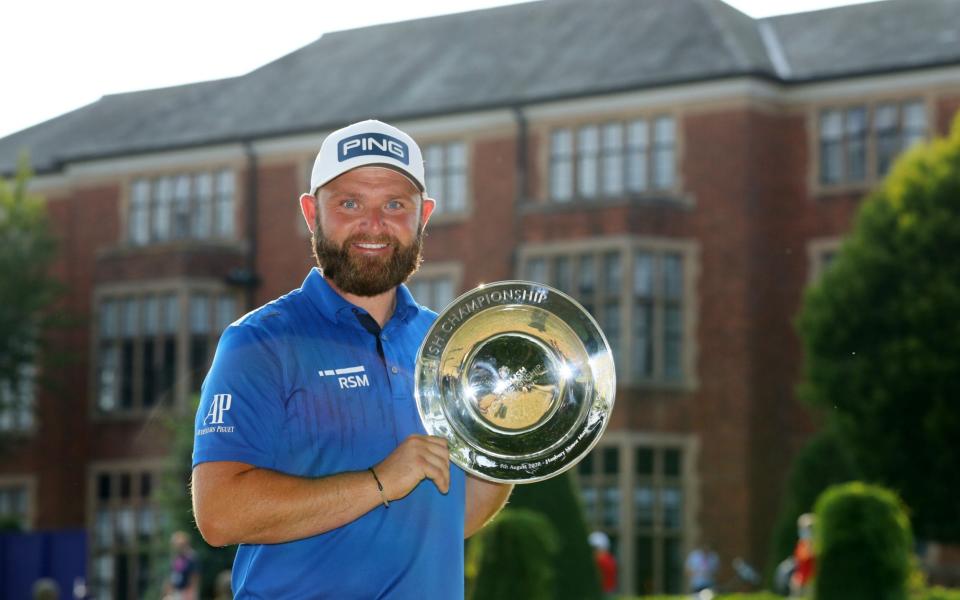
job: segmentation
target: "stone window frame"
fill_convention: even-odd
[[[875,126],[875,120],[878,109],[885,106],[896,106],[898,134],[903,135],[904,107],[915,103],[922,106],[925,119],[922,139],[929,140],[934,133],[936,110],[931,94],[925,91],[892,95],[879,95],[813,103],[807,110],[807,127],[810,162],[809,175],[809,188],[818,194],[839,194],[851,192],[860,192],[879,183],[886,175],[878,172],[878,135]],[[841,125],[840,153],[843,158],[849,149],[848,134],[846,124],[848,111],[863,108],[865,118],[863,142],[864,146],[864,173],[862,179],[853,180],[846,177],[846,168],[842,165],[840,181],[834,182],[823,182],[823,155],[821,133],[821,120],[828,111],[838,111],[842,114]],[[891,161],[895,161],[908,147],[902,145]]]
[[[239,217],[243,192],[239,166],[231,163],[210,163],[177,168],[141,172],[125,177],[121,205],[121,238],[124,244],[131,247],[146,248],[164,244],[188,242],[237,242],[241,236]],[[209,221],[206,233],[196,231],[195,208],[198,196],[193,192],[199,177],[211,176],[211,192],[209,196]],[[156,222],[157,189],[161,181],[169,183],[170,195],[166,212],[169,223],[167,237],[158,237],[155,230]],[[229,197],[229,231],[223,232],[217,230],[218,205],[222,199],[217,193],[220,175],[231,182],[232,193]],[[175,233],[179,192],[178,187],[185,178],[189,186],[186,197],[185,230],[180,236]],[[144,207],[140,206],[138,190],[145,184],[148,191]],[[136,231],[142,230],[136,223],[141,217],[146,238],[139,240]]]
[[[841,249],[844,241],[844,237],[837,237],[814,238],[807,242],[808,274],[808,285],[817,281],[825,269]]]
[[[431,218],[431,223],[441,223],[463,220],[473,213],[472,183],[474,175],[473,170],[473,143],[465,137],[450,137],[448,138],[432,138],[418,143],[423,154],[427,188],[426,192],[427,196],[436,200],[436,207]],[[462,177],[462,204],[456,207],[450,206],[449,202],[453,195],[450,188],[453,184],[451,178],[456,176]],[[442,174],[437,176],[431,172],[429,155],[439,148],[443,156]],[[451,147],[462,147],[463,163],[453,170],[447,165]],[[441,183],[441,189],[437,190],[430,184],[436,181],[438,176]]]
[[[169,467],[167,458],[134,459],[90,462],[87,467],[87,507],[86,516],[89,538],[87,582],[91,597],[116,597],[117,573],[117,556],[123,554],[134,559],[127,561],[127,571],[124,577],[127,582],[127,598],[140,597],[152,584],[156,571],[151,562],[156,559],[165,560],[167,553],[162,534],[167,529],[164,512],[157,505],[157,492]],[[101,577],[104,561],[108,559],[112,573],[109,590],[103,590]],[[107,502],[102,501],[101,476],[109,479]],[[130,527],[132,536],[125,542],[121,541],[119,533],[125,527]],[[144,496],[144,474],[149,477],[149,494]],[[123,475],[127,476],[127,498],[123,493]],[[109,537],[108,543],[101,544],[102,536]],[[145,556],[147,565],[141,564]],[[153,529],[144,532],[145,526]]]
[[[566,256],[570,258],[571,268],[570,281],[576,281],[577,276],[574,261],[579,256],[593,254],[598,282],[601,276],[603,256],[617,252],[621,257],[621,282],[619,294],[607,294],[601,285],[596,285],[595,301],[619,299],[618,317],[623,340],[633,340],[635,324],[633,317],[634,308],[633,283],[634,262],[638,252],[650,252],[659,257],[668,254],[680,255],[683,263],[681,306],[681,322],[682,330],[680,359],[681,375],[676,379],[664,378],[664,305],[660,295],[663,277],[656,277],[655,285],[652,329],[655,342],[652,377],[639,376],[626,366],[633,364],[634,346],[628,342],[620,353],[615,352],[618,386],[681,391],[695,391],[699,385],[696,368],[697,364],[698,288],[700,269],[700,245],[697,240],[647,236],[622,236],[522,244],[518,250],[518,270],[521,279],[537,281],[536,274],[530,272],[530,259],[544,258],[549,266],[558,257]],[[605,315],[601,311],[591,310],[601,327],[610,338],[610,333],[605,326]],[[556,283],[551,271],[544,283],[551,285]],[[577,300],[578,294],[570,294]]]
[[[464,278],[464,268],[462,263],[454,261],[432,262],[423,264],[408,280],[407,285],[417,302],[439,313],[447,306],[432,306],[426,301],[434,299],[435,290],[430,290],[430,298],[426,299],[418,297],[414,292],[416,287],[427,281],[430,285],[439,280],[446,280],[450,282],[452,293],[449,302],[460,296]]]
[[[35,355],[33,360],[21,363],[17,368],[16,381],[6,380],[0,381],[0,435],[19,436],[30,436],[35,432],[38,426],[36,413],[37,407],[39,381],[37,363],[39,357]]]
[[[622,201],[664,200],[679,204],[689,204],[690,200],[682,195],[684,185],[681,167],[684,155],[683,138],[683,120],[678,110],[666,109],[600,115],[560,120],[543,121],[533,129],[543,138],[538,160],[543,177],[536,203],[550,207],[567,206],[581,208],[585,206],[603,206]],[[669,119],[672,125],[672,145],[668,147],[672,155],[671,185],[654,188],[652,183],[656,170],[657,141],[655,136],[657,123],[662,119]],[[582,167],[579,133],[591,129],[597,129],[595,163],[596,194],[586,195],[578,193],[581,178],[578,172]],[[557,199],[554,195],[554,166],[557,155],[554,151],[554,139],[558,132],[568,132],[570,146],[563,155],[569,158],[571,173],[571,197]],[[630,173],[629,154],[632,148],[644,148],[644,169],[646,184],[641,190],[631,190],[629,185]],[[608,183],[604,176],[605,161],[614,156],[620,156],[622,188],[604,189]],[[621,144],[618,152],[610,153],[610,147],[605,143],[606,133],[610,125],[619,125]],[[646,124],[646,145],[631,144],[630,133],[632,124],[642,122]]]
[[[24,531],[29,531],[33,529],[36,521],[37,499],[37,478],[33,475],[0,475],[0,491],[13,490],[19,490],[23,492],[24,496],[24,503],[25,511],[22,516],[23,517],[22,526]],[[0,519],[6,515],[0,514]]]
[[[623,431],[607,431],[588,456],[570,471],[583,499],[585,521],[589,529],[604,531],[612,540],[611,548],[620,563],[618,594],[639,595],[647,592],[662,593],[666,592],[665,541],[670,538],[676,542],[679,554],[678,576],[680,588],[676,593],[683,593],[686,585],[683,560],[701,534],[696,520],[700,510],[700,484],[698,472],[700,445],[696,434],[646,433]],[[643,535],[651,538],[654,581],[652,590],[641,590],[636,571],[638,538]],[[661,493],[668,485],[680,489],[680,513],[677,528],[667,527]],[[638,522],[635,492],[641,483],[653,490],[652,521],[648,527]],[[637,472],[639,449],[651,449],[654,453],[651,473],[642,475]],[[665,474],[665,456],[668,451],[679,451],[679,476]],[[609,505],[604,504],[605,497],[614,500],[614,523],[604,519]],[[608,472],[605,462],[612,451],[616,457],[616,472]],[[590,495],[595,495],[596,503],[590,501]]]
[[[91,354],[89,395],[90,399],[89,411],[93,420],[141,418],[154,410],[185,410],[187,405],[186,399],[195,391],[205,372],[198,376],[191,366],[191,349],[193,345],[191,322],[191,298],[203,294],[213,299],[208,312],[209,331],[199,333],[206,339],[207,354],[204,360],[208,369],[221,333],[220,302],[223,297],[231,297],[235,300],[231,322],[242,314],[243,301],[242,292],[216,279],[173,279],[115,283],[98,286],[93,293],[93,315],[91,333]],[[154,352],[166,352],[163,335],[173,340],[175,365],[171,374],[172,385],[165,398],[157,397],[149,404],[144,402],[145,339],[153,337]],[[102,347],[111,341],[116,348],[117,373],[124,367],[119,362],[123,352],[131,352],[131,399],[129,407],[123,408],[123,383],[120,377],[113,383],[115,403],[118,408],[105,411],[100,405],[101,375],[100,369],[104,356]],[[137,314],[132,334],[124,334],[124,302],[136,297]],[[159,298],[156,332],[147,332],[147,313],[146,298]],[[163,298],[175,297],[176,323],[165,332],[163,321],[166,317]],[[115,330],[111,330],[102,321],[108,300],[116,302]],[[153,363],[158,364],[164,362],[162,356],[157,355]],[[121,347],[128,339],[132,343],[129,349]],[[105,329],[110,333],[104,336]]]

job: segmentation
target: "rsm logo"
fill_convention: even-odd
[[[340,389],[349,389],[363,387],[369,387],[369,381],[365,371],[365,367],[361,365],[357,366],[332,370],[321,370],[317,373],[322,377],[328,377],[333,376],[337,378]]]
[[[355,375],[343,377],[338,377],[338,381],[341,389],[363,387],[369,387],[369,382],[366,374],[361,375]]]
[[[387,156],[403,163],[409,165],[409,153],[407,144],[388,135],[376,133],[368,133],[355,135],[341,140],[338,145],[338,160],[342,162],[348,159],[360,156],[371,155]]]

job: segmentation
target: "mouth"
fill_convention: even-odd
[[[350,248],[361,255],[376,256],[387,254],[393,251],[393,245],[386,242],[356,241],[350,243]]]

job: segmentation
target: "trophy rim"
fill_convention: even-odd
[[[616,369],[611,347],[605,334],[592,314],[570,295],[549,285],[527,280],[510,279],[484,283],[458,296],[440,311],[428,330],[417,352],[414,377],[414,395],[421,423],[428,434],[446,438],[451,449],[450,460],[472,475],[491,482],[512,484],[533,483],[557,476],[576,466],[599,442],[612,416],[616,393]],[[558,460],[534,473],[531,469],[510,471],[510,476],[502,476],[485,471],[479,460],[468,461],[462,454],[480,455],[488,460],[506,460],[504,465],[514,461],[522,466],[523,458],[506,458],[494,451],[478,447],[460,431],[444,405],[445,397],[439,381],[439,365],[445,351],[438,352],[436,359],[425,356],[429,341],[441,327],[451,310],[478,294],[512,286],[522,286],[526,289],[541,290],[567,304],[587,327],[588,339],[599,347],[597,352],[589,353],[584,340],[564,319],[559,320],[580,343],[590,365],[589,392],[586,398],[578,398],[580,411],[568,436],[555,440],[539,453],[544,453],[559,447],[565,453],[572,448],[569,460]],[[427,360],[435,361],[437,370],[434,374],[432,386],[446,432],[435,430],[435,423],[440,417],[435,414],[429,414],[430,404],[424,397],[424,366]],[[459,328],[476,316],[490,310],[501,310],[508,307],[539,307],[521,302],[505,302],[498,305],[492,305],[461,321],[443,342],[443,349]],[[553,419],[557,411],[555,406],[546,422]],[[594,361],[599,363],[601,373],[595,372]],[[541,308],[555,317],[557,313]]]

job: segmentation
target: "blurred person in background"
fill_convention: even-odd
[[[612,597],[617,588],[617,565],[616,560],[610,551],[610,541],[608,536],[602,531],[594,531],[588,537],[588,541],[590,545],[594,550],[594,555],[601,581],[601,587],[605,597]]]
[[[713,588],[716,584],[716,575],[719,568],[719,558],[708,543],[703,543],[689,553],[685,562],[685,569],[688,578],[690,593],[696,593]]]
[[[189,537],[185,531],[177,531],[172,534],[170,543],[172,552],[170,575],[165,585],[164,594],[165,600],[194,600],[198,597],[199,583],[199,574],[194,553],[191,547]]]
[[[813,578],[815,567],[815,561],[813,547],[813,537],[814,515],[810,513],[805,513],[799,517],[797,522],[798,538],[794,551],[794,569],[790,581],[790,591],[792,596],[801,597],[805,595]]]

